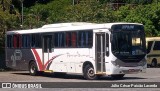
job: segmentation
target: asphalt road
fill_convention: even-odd
[[[42,76],[30,76],[28,72],[29,71],[16,71],[0,72],[0,82],[6,82],[4,83],[11,82],[30,82],[36,82],[34,83],[43,82],[54,82],[56,83],[64,82],[68,83],[66,82],[89,82],[94,83],[103,82],[105,83],[110,82],[115,83],[126,82],[130,83],[130,82],[134,83],[133,82],[139,83],[137,82],[154,82],[152,83],[160,82],[160,68],[147,68],[147,72],[146,73],[134,74],[127,74],[123,79],[119,80],[115,80],[109,77],[103,77],[98,80],[86,80],[80,75],[67,74],[66,76],[60,76],[62,77],[56,76],[55,76],[52,74],[45,74]],[[116,90],[121,91],[160,91],[160,88],[44,88],[40,89],[29,89],[31,91],[76,91],[74,90],[79,91],[98,91],[118,91]],[[4,89],[0,89],[0,91],[28,91],[28,89]],[[87,84],[85,85],[89,85],[91,84]],[[98,85],[100,84],[95,84]]]

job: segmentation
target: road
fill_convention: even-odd
[[[160,82],[160,68],[147,68],[147,72],[146,73],[134,74],[127,74],[123,79],[119,80],[113,80],[112,78],[108,77],[103,77],[98,80],[85,80],[82,76],[78,75],[68,74],[65,76],[58,77],[53,75],[54,74],[45,74],[42,76],[30,76],[28,72],[29,71],[16,71],[0,72],[0,82],[38,82],[53,82],[57,83],[64,82],[89,82],[93,83],[104,82],[104,83],[111,82],[115,83],[124,82]],[[155,91],[159,91],[160,88],[51,88],[43,88],[41,89],[30,89],[30,91],[48,91],[52,90],[59,91],[75,91],[73,90],[82,91],[86,90],[89,91],[100,91],[100,90],[104,91],[108,90],[109,91],[129,91],[127,90],[136,91],[150,91],[154,90]],[[19,91],[29,91],[26,89],[0,89],[0,91]]]

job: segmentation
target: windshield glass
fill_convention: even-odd
[[[113,29],[112,42],[112,51],[114,55],[129,56],[144,55],[146,54],[145,39],[144,31],[143,30],[135,29],[130,30],[126,29],[122,30],[114,31]]]

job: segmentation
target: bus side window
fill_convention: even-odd
[[[21,38],[20,40],[21,36],[19,35],[14,35],[13,38],[13,47],[16,48],[20,48],[21,46]]]
[[[55,48],[58,47],[58,33],[54,33],[54,46]]]
[[[66,39],[65,37],[66,41],[65,44],[66,42],[66,47],[71,47],[71,32],[66,32]]]
[[[155,41],[154,47],[153,50],[160,50],[160,41]]]
[[[36,47],[41,48],[42,47],[41,44],[41,34],[36,34],[35,37],[36,42],[35,45]]]
[[[35,35],[36,34],[32,34],[31,37],[31,47],[35,47],[36,40]]]
[[[78,34],[78,47],[83,47],[84,38],[83,35],[83,31],[79,31]]]
[[[59,33],[58,41],[59,45],[59,47],[63,48],[64,46],[64,32],[60,32],[62,33]]]
[[[13,46],[13,41],[12,43],[13,38],[12,35],[7,35],[7,46],[8,48],[12,48]]]
[[[23,47],[22,46],[22,35],[19,35],[19,40],[18,38],[19,42],[19,48]]]
[[[72,43],[72,47],[75,48],[76,47],[77,37],[77,33],[76,32],[72,32],[71,39]]]
[[[78,47],[82,47],[80,48],[87,47],[92,47],[93,43],[93,32],[91,31],[79,31],[78,34]]]
[[[64,32],[56,32],[58,33],[54,33],[54,39],[53,37],[54,41],[54,47],[57,48],[63,48],[64,46]]]
[[[92,47],[93,45],[93,32],[92,31],[88,31],[88,47]]]
[[[151,46],[152,48],[153,41],[148,41],[147,52],[148,54],[151,50]]]

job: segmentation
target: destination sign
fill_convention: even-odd
[[[126,30],[134,29],[134,25],[122,25],[122,29],[128,29]]]
[[[128,24],[117,24],[119,25],[114,25],[110,28],[114,31],[120,31],[123,30],[121,31],[126,30],[144,30],[144,29],[142,25]]]

